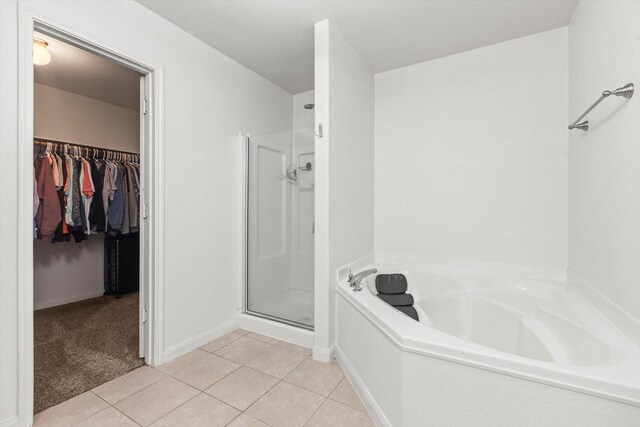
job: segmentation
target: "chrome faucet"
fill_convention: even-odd
[[[350,270],[349,274],[348,279],[349,286],[353,287],[353,291],[361,291],[362,289],[361,285],[361,281],[370,275],[375,274],[379,271],[375,268],[371,268],[357,273],[353,275]]]

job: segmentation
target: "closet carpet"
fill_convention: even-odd
[[[35,382],[34,411],[36,413],[62,402],[144,365],[144,360],[138,357],[139,318],[138,307],[138,293],[129,293],[119,299],[109,296],[94,298],[60,306],[34,311],[34,378]]]

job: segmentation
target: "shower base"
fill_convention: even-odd
[[[296,289],[292,289],[268,298],[258,303],[250,304],[248,308],[250,312],[261,314],[291,322],[297,323],[312,328],[314,324],[314,307],[313,305],[314,295],[312,291]]]

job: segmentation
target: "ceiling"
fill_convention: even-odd
[[[376,73],[441,57],[488,45],[561,27],[567,26],[578,0],[457,0],[403,1],[399,0],[357,1],[225,0],[201,1],[137,0],[143,5],[240,63],[294,94],[313,89],[313,24],[328,18]]]
[[[139,110],[139,73],[109,60],[51,37],[40,33],[35,33],[35,36],[43,39],[49,43],[48,49],[51,55],[51,62],[46,65],[34,65],[34,78],[35,82],[131,109]]]

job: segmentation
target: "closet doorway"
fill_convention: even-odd
[[[34,414],[56,405],[144,365],[144,348],[141,343],[139,303],[140,252],[139,247],[140,195],[140,88],[142,75],[136,71],[37,31],[34,35],[34,157],[35,173],[34,204]]]
[[[21,415],[30,422],[33,414],[94,388],[146,363],[155,366],[161,363],[162,320],[158,309],[162,303],[161,247],[162,181],[161,107],[153,101],[160,100],[162,69],[142,64],[66,29],[56,28],[28,14],[20,42],[22,72],[20,81],[21,125],[20,147],[21,241],[19,249],[19,309],[21,332],[19,339],[19,403]]]

